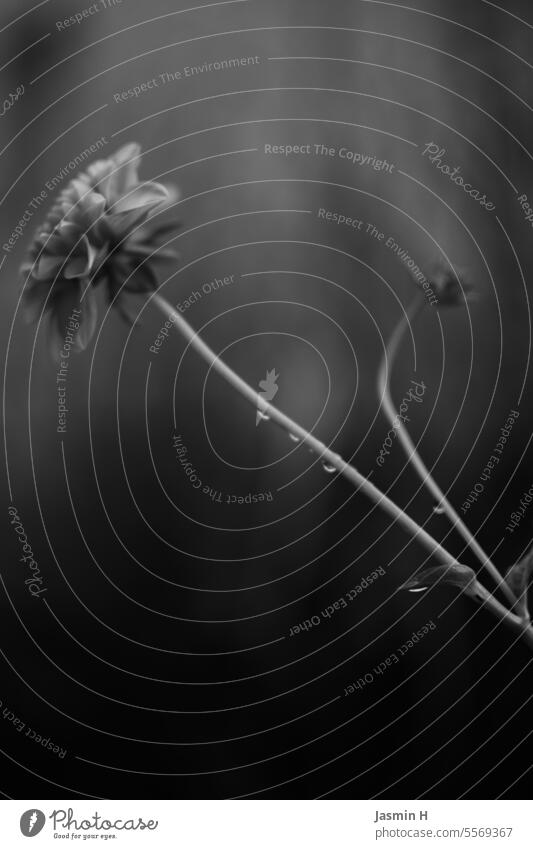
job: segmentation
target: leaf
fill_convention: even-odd
[[[424,591],[435,585],[449,585],[457,587],[464,591],[473,588],[477,582],[474,570],[469,567],[459,564],[448,566],[444,565],[427,568],[422,570],[417,573],[401,587],[412,592]]]
[[[516,611],[523,617],[529,619],[529,613],[527,597],[527,593],[533,570],[533,548],[520,561],[509,568],[505,575],[505,581],[517,597]]]

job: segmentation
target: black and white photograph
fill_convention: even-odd
[[[525,848],[531,840],[527,814],[533,779],[533,638],[528,595],[533,576],[533,93],[533,6],[526,0],[150,0],[3,0],[0,15],[0,326],[2,392],[0,630],[0,824],[7,846],[121,838],[123,845],[320,846],[330,843],[412,846],[435,839]]]

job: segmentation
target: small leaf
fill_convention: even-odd
[[[473,586],[476,581],[476,574],[472,568],[459,564],[446,566],[444,565],[432,567],[422,570],[417,573],[402,586],[403,589],[416,592],[427,589],[437,584],[442,585],[451,585],[459,588],[464,591]]]
[[[509,568],[505,575],[505,581],[517,597],[516,611],[523,617],[529,619],[529,614],[527,598],[527,593],[533,570],[533,550],[530,550],[523,559]]]

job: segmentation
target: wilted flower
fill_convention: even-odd
[[[434,266],[432,270],[428,275],[428,279],[439,305],[444,306],[457,306],[464,305],[466,301],[471,301],[476,299],[476,294],[471,284],[467,279],[463,269],[452,269],[450,266],[443,263],[439,263]]]
[[[97,315],[96,286],[103,285],[109,300],[127,320],[133,320],[134,312],[128,298],[156,289],[158,283],[155,269],[161,260],[177,258],[172,250],[158,250],[166,233],[176,228],[178,224],[158,224],[154,216],[175,200],[178,193],[157,182],[139,182],[140,145],[133,143],[120,148],[112,157],[96,162],[69,183],[59,196],[43,225],[36,234],[21,270],[25,284],[24,296],[27,318],[35,321],[45,309],[51,329],[50,343],[55,357],[60,349],[69,315],[75,308],[82,312],[74,346],[83,350],[95,331]]]
[[[533,571],[533,550],[530,550],[522,560],[510,567],[505,576],[506,582],[517,597],[516,611],[523,617],[529,620],[530,617],[527,597],[529,585]]]

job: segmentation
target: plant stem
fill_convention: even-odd
[[[472,589],[468,589],[464,592],[483,607],[490,611],[493,615],[522,637],[529,647],[533,649],[533,629],[528,618],[523,618],[511,612],[494,597],[483,585],[476,581]]]
[[[215,370],[238,392],[257,409],[295,437],[321,458],[323,462],[334,467],[372,500],[375,504],[383,509],[433,555],[447,565],[457,565],[457,560],[398,506],[352,466],[344,461],[340,455],[333,452],[311,434],[274,406],[267,402],[215,354],[177,310],[156,292],[153,297],[157,305],[171,321],[199,355]],[[527,621],[512,613],[493,597],[488,590],[476,580],[475,588],[465,593],[486,608],[515,632],[519,634],[533,650],[533,630]]]
[[[458,562],[447,550],[404,511],[376,487],[354,467],[344,461],[340,455],[332,451],[322,442],[275,407],[267,402],[235,372],[220,359],[214,352],[200,337],[179,312],[159,294],[155,293],[152,297],[158,306],[201,357],[253,406],[303,443],[326,464],[333,467],[370,498],[375,504],[383,509],[436,558],[446,565],[454,565]]]
[[[404,333],[412,321],[425,305],[424,297],[419,293],[395,328],[381,362],[378,380],[378,388],[384,411],[389,421],[395,425],[397,435],[407,455],[408,459],[441,508],[447,515],[452,524],[478,558],[483,567],[489,572],[499,588],[513,607],[516,603],[517,599],[499,571],[473,535],[463,522],[434,479],[419,454],[396,410],[390,392],[390,376]]]

